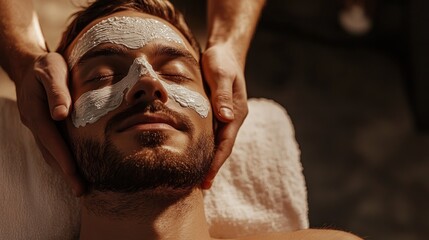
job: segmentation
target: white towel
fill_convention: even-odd
[[[249,113],[239,132],[232,154],[220,171],[211,190],[205,193],[205,199],[206,213],[212,235],[218,237],[235,237],[260,233],[294,230],[308,228],[307,195],[298,146],[295,140],[293,126],[283,107],[273,101],[264,99],[249,99]]]
[[[284,109],[273,101],[261,100],[249,100],[249,114],[241,129],[231,156],[224,165],[219,173],[211,190],[205,192],[206,215],[210,226],[210,231],[213,237],[236,237],[258,233],[295,230],[308,228],[306,188],[301,166],[298,147],[295,141],[293,127]],[[0,239],[12,239],[17,240],[38,239],[42,240],[55,239],[73,239],[79,230],[79,208],[77,199],[72,196],[70,190],[59,174],[49,167],[42,158],[31,134],[21,123],[15,102],[0,97]]]

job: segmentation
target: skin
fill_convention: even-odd
[[[198,55],[193,51],[190,45],[186,41],[187,49],[178,44],[160,40],[149,43],[141,49],[134,50],[114,44],[102,44],[92,49],[88,53],[108,48],[113,45],[119,47],[125,51],[124,55],[99,56],[87,59],[81,64],[77,64],[72,70],[71,77],[71,90],[72,102],[74,102],[85,92],[101,88],[121,79],[128,71],[134,59],[144,56],[160,77],[171,83],[176,83],[201,94],[208,99],[203,86],[202,76],[200,71]],[[139,102],[149,103],[158,100],[174,111],[184,114],[191,119],[195,127],[195,139],[204,131],[213,135],[212,112],[204,119],[192,109],[181,107],[180,104],[169,98],[166,90],[159,81],[153,79],[149,76],[143,76],[138,83],[128,90],[120,107],[110,112],[94,123],[77,128],[73,125],[70,118],[67,119],[67,129],[72,138],[78,138],[84,136],[101,141],[107,138],[104,133],[108,120]],[[133,138],[133,132],[124,131],[119,134],[115,133],[123,124],[113,127],[111,135],[113,143],[126,154],[130,154],[138,150],[139,146]],[[183,152],[191,140],[177,130],[170,133],[171,138],[165,147],[176,152]],[[195,61],[189,61],[184,57],[170,56],[166,54],[160,54],[157,50],[163,47],[169,47],[190,53]],[[125,11],[109,16],[139,16],[155,18],[153,16],[132,11]],[[82,32],[83,33],[100,21],[109,17],[98,19],[87,26]],[[81,35],[81,33],[67,49],[67,56]],[[135,98],[142,90],[152,93]],[[186,80],[178,80],[170,75],[186,77]],[[101,80],[92,80],[100,75],[104,76]],[[156,18],[171,27],[164,19]],[[156,97],[155,91],[159,91],[160,98]],[[153,126],[162,129],[167,126]],[[180,34],[181,38],[186,39]]]
[[[38,24],[34,17],[34,9],[31,1],[20,1],[0,0],[0,42],[0,55],[14,57],[10,58],[0,58],[1,65],[17,85],[17,97],[23,123],[31,130],[47,162],[53,166],[59,167],[77,195],[81,195],[84,189],[66,144],[59,134],[52,119],[61,120],[67,118],[71,104],[71,99],[67,86],[67,66],[63,58],[55,53],[47,53],[43,37],[37,30]],[[238,130],[247,113],[247,106],[245,102],[245,83],[243,73],[245,54],[260,11],[264,1],[245,1],[211,0],[209,4],[210,15],[209,20],[209,42],[202,58],[204,73],[210,84],[213,95],[215,110],[213,115],[230,124],[219,127],[225,129],[217,135],[220,149],[216,154],[216,160],[205,186],[209,187],[211,180],[230,152]],[[155,236],[159,239],[179,239],[178,234],[185,239],[214,239],[209,236],[203,209],[201,189],[197,188],[186,197],[173,203],[160,204],[159,199],[139,199],[148,207],[137,210],[153,221],[147,222],[140,222],[135,219],[124,221],[93,216],[84,208],[86,199],[82,197],[82,220],[81,239],[88,239],[132,239],[136,236]],[[249,240],[270,239],[331,239],[354,240],[360,238],[345,232],[329,230],[304,230],[296,232],[277,233],[241,238]],[[236,31],[234,27],[226,28],[224,26],[247,26],[248,30]],[[116,196],[102,195],[98,197],[114,201]],[[234,116],[226,110],[221,110],[218,106],[224,106],[233,111]],[[190,207],[185,212],[180,210],[184,205]],[[220,67],[226,61],[225,68]],[[254,8],[249,7],[254,4]]]
[[[16,1],[0,0],[0,45],[0,54],[7,57],[1,57],[0,63],[11,79],[15,81],[16,88],[17,102],[21,116],[21,120],[31,131],[47,163],[56,168],[60,169],[65,179],[77,195],[81,195],[85,187],[76,171],[75,163],[72,158],[68,147],[58,131],[53,120],[62,120],[67,117],[71,101],[67,85],[67,66],[62,56],[56,53],[48,53],[40,29],[32,1]]]
[[[216,0],[208,0],[208,38],[206,49],[203,53],[202,60],[203,72],[212,92],[211,101],[215,109],[214,113],[217,119],[227,124],[220,124],[217,133],[217,151],[210,171],[203,186],[204,189],[209,189],[217,173],[227,158],[231,153],[238,131],[248,113],[246,87],[244,75],[244,71],[246,56],[262,9],[266,0],[240,1]]]
[[[38,30],[37,17],[31,0],[12,1],[8,0],[0,0],[0,55],[5,56],[14,56],[10,58],[1,58],[0,63],[16,85],[17,99],[22,121],[31,131],[47,163],[55,167],[59,168],[76,195],[80,196],[85,191],[85,187],[76,171],[76,166],[71,156],[70,151],[58,131],[53,120],[59,121],[66,119],[70,113],[71,97],[67,87],[67,66],[63,58],[59,54],[47,51],[43,37]],[[212,94],[211,101],[214,107],[214,115],[220,122],[216,137],[217,151],[210,171],[202,185],[205,189],[210,188],[217,173],[230,154],[238,132],[248,112],[244,73],[245,57],[261,11],[266,0],[245,1],[208,0],[208,37],[207,48],[203,53],[202,63],[204,75],[208,81]]]
[[[196,188],[179,200],[172,200],[167,196],[148,196],[143,193],[134,201],[138,201],[137,208],[132,211],[145,218],[128,217],[117,219],[102,215],[97,215],[88,210],[91,206],[91,199],[101,199],[112,204],[120,199],[129,201],[135,197],[113,193],[91,193],[82,197],[81,239],[137,239],[140,235],[155,239],[211,239],[208,233],[208,227],[205,219],[202,192],[200,188]],[[71,94],[73,102],[87,91],[94,90],[113,83],[116,79],[113,75],[126,73],[135,58],[145,56],[159,76],[168,82],[179,84],[199,93],[208,98],[204,90],[198,56],[192,49],[183,36],[167,22],[153,16],[132,11],[121,12],[96,20],[87,26],[68,48],[69,53],[81,35],[94,25],[104,19],[113,16],[136,16],[144,18],[154,18],[165,23],[175,30],[186,43],[189,50],[178,44],[166,41],[159,40],[149,43],[142,48],[135,50],[123,48],[125,55],[100,56],[85,60],[82,64],[78,64],[72,69],[71,86]],[[163,131],[168,137],[161,147],[180,154],[192,143],[190,137],[181,131],[161,122],[140,122],[129,127],[124,131],[118,131],[129,119],[112,126],[108,132],[104,131],[110,119],[120,113],[140,103],[162,102],[169,109],[187,116],[195,127],[193,139],[197,139],[204,131],[213,134],[212,111],[207,118],[201,118],[199,114],[189,108],[183,108],[176,102],[168,98],[167,93],[159,81],[147,76],[142,76],[137,83],[130,89],[120,106],[107,114],[94,123],[78,128],[74,127],[69,117],[66,122],[67,130],[72,139],[82,137],[95,139],[101,142],[106,138],[108,134],[114,146],[126,155],[137,152],[142,148],[134,136],[141,131]],[[156,53],[161,46],[166,46],[190,53],[195,61],[193,62],[180,57]],[[130,119],[143,116],[152,117],[157,117],[158,113],[137,113],[129,118]],[[106,71],[113,77],[105,77],[99,81],[87,81],[101,74],[105,75]],[[169,75],[181,75],[190,79],[182,82],[174,78],[170,78]],[[103,49],[116,44],[102,44],[90,51]],[[167,189],[162,189],[163,193],[177,194]],[[138,93],[144,91],[143,95]]]
[[[174,190],[170,189],[152,190],[148,192],[140,192],[132,195],[109,192],[100,193],[95,191],[81,198],[81,239],[139,239],[143,236],[150,239],[199,239],[203,240],[214,239],[210,236],[208,226],[205,219],[202,189],[198,186],[189,191]],[[126,49],[126,54],[119,56],[99,56],[86,61],[72,70],[72,84],[71,93],[73,102],[82,94],[87,91],[99,88],[114,81],[114,77],[104,79],[100,82],[86,82],[87,78],[91,79],[94,71],[98,73],[108,70],[120,72],[125,71],[135,57],[145,56],[151,62],[156,72],[162,76],[166,73],[186,72],[191,81],[176,83],[198,92],[206,97],[198,64],[190,64],[182,58],[155,54],[157,48],[162,44],[166,44],[174,48],[180,48],[184,51],[189,51],[198,60],[192,48],[185,49],[170,42],[153,42],[137,50]],[[119,108],[102,117],[96,122],[85,127],[75,128],[69,118],[66,123],[69,134],[73,137],[90,137],[101,141],[106,138],[104,130],[109,120],[117,114],[142,102],[148,103],[156,101],[160,101],[170,109],[186,115],[195,126],[194,138],[204,131],[211,132],[213,128],[212,123],[213,116],[210,111],[208,118],[202,118],[191,109],[181,107],[178,103],[166,97],[166,93],[159,81],[143,76],[132,89]],[[170,137],[161,146],[177,152],[182,152],[190,142],[190,138],[177,129],[155,123],[139,122],[125,131],[116,131],[121,124],[114,126],[109,134],[115,146],[123,152],[127,154],[133,153],[142,148],[133,137],[137,133],[143,131],[162,130]],[[331,239],[354,240],[359,238],[345,232],[329,230],[304,230],[294,232],[269,234],[239,238],[247,240],[280,239]],[[91,203],[93,199],[101,200],[112,205],[125,201],[129,205],[137,206],[129,212],[124,211],[121,218],[114,217],[103,214],[94,214],[91,210]],[[167,24],[164,20],[149,15],[131,11],[125,11],[106,16],[138,16],[144,18],[154,18]],[[96,20],[87,26],[87,30],[104,18]],[[76,40],[68,47],[69,51],[75,45]],[[142,90],[148,94],[136,95]],[[143,114],[137,112],[135,116]],[[179,30],[173,29],[179,34]]]

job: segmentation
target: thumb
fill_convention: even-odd
[[[230,122],[234,120],[233,95],[233,86],[236,76],[236,69],[233,67],[234,61],[219,54],[219,49],[212,48],[205,51],[202,58],[202,64],[203,72],[211,91],[211,102],[214,109],[214,112],[217,119],[223,122]]]
[[[67,65],[65,61],[61,55],[57,53],[52,52],[43,56],[36,61],[35,68],[35,72],[37,79],[41,82],[45,89],[47,95],[51,117],[55,120],[63,120],[68,116],[71,103],[71,99],[67,84]]]
[[[215,109],[216,118],[223,122],[230,122],[234,120],[233,94],[232,91],[233,80],[227,79],[218,80],[215,88],[212,94],[212,102]]]

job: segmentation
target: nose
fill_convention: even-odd
[[[145,75],[140,77],[136,84],[127,91],[126,96],[126,101],[130,104],[132,104],[140,102],[144,102],[149,103],[154,101],[159,100],[164,103],[168,101],[168,95],[166,90],[162,84],[158,79],[154,77],[149,75]]]

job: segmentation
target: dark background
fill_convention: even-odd
[[[302,152],[302,161],[308,189],[310,226],[314,228],[334,228],[353,232],[366,239],[412,240],[417,239],[428,239],[429,231],[429,153],[429,65],[429,1],[419,0],[364,1],[373,24],[369,32],[361,36],[350,35],[339,23],[338,16],[345,2],[338,0],[325,1],[321,0],[268,0],[248,55],[246,70],[246,79],[249,97],[262,97],[274,99],[286,108],[295,126],[297,140]],[[204,42],[205,14],[205,1],[177,1],[172,1],[183,10],[190,24]]]

